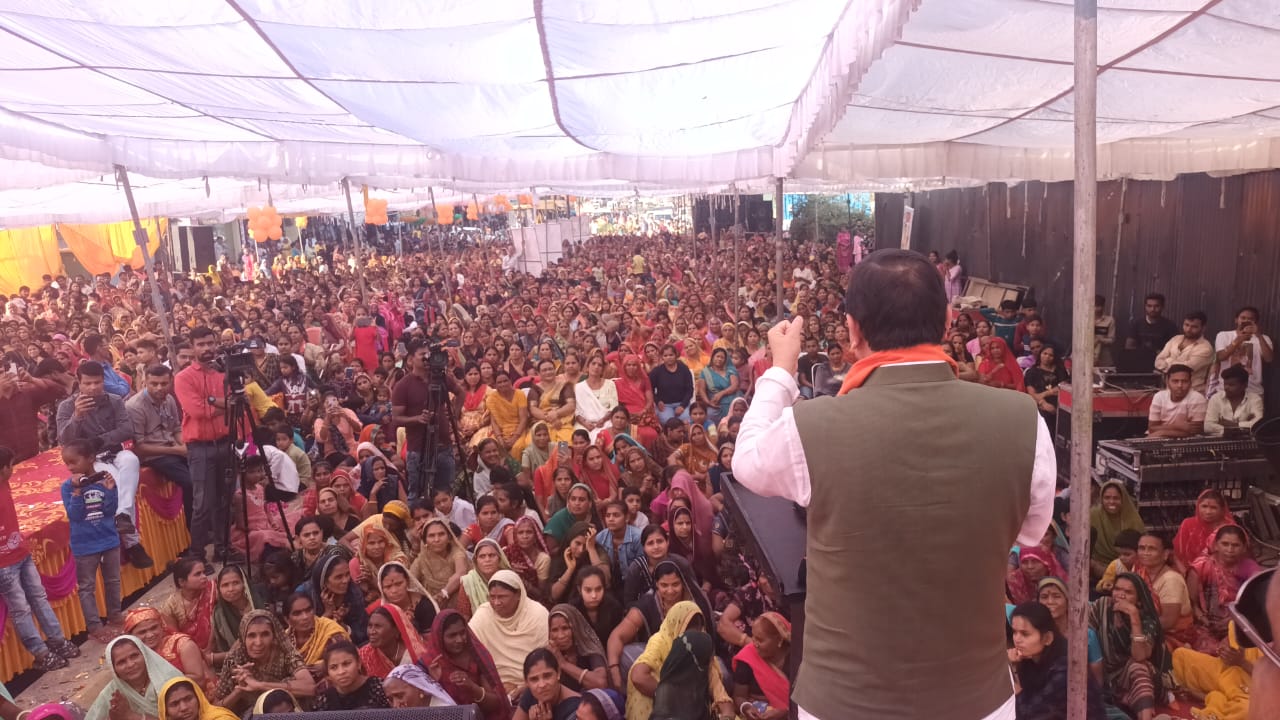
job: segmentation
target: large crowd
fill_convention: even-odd
[[[726,512],[721,489],[732,480],[733,444],[758,378],[771,364],[766,331],[778,317],[805,318],[805,345],[797,376],[803,397],[838,394],[853,361],[843,310],[844,280],[862,247],[843,229],[835,245],[790,243],[783,249],[783,306],[776,305],[773,242],[747,236],[736,252],[724,238],[601,236],[575,246],[538,278],[525,274],[495,245],[440,248],[419,236],[350,253],[331,237],[318,236],[264,258],[223,259],[198,277],[159,272],[158,286],[175,342],[167,347],[144,274],[132,270],[90,278],[59,277],[0,301],[8,373],[0,373],[0,397],[13,412],[0,419],[0,474],[46,447],[59,447],[70,476],[63,487],[84,615],[111,677],[89,720],[208,720],[270,712],[475,704],[486,720],[780,718],[788,714],[790,623],[774,606],[772,588]],[[1221,496],[1206,491],[1175,539],[1147,533],[1126,487],[1102,487],[1091,520],[1098,599],[1091,604],[1091,719],[1109,711],[1149,720],[1174,687],[1198,694],[1219,717],[1241,718],[1253,656],[1229,641],[1224,603],[1257,567]],[[1008,578],[1010,661],[1019,683],[1019,718],[1039,719],[1065,708],[1066,501],[1040,546],[1013,548]],[[944,345],[961,378],[1029,393],[1049,417],[1065,372],[1039,314],[1013,305],[978,318],[959,313]],[[182,487],[193,544],[172,567],[173,593],[156,606],[120,607],[120,563],[152,564],[137,526],[135,496],[141,467]],[[20,541],[0,553],[0,585],[17,633],[42,670],[61,667],[80,650],[61,633]],[[0,533],[14,537],[13,504],[0,497]],[[1100,351],[1109,353],[1115,330],[1099,306]],[[225,373],[229,347],[248,358],[244,370]],[[951,256],[937,267],[950,288],[959,267]],[[101,576],[108,616],[100,618],[95,589]]]

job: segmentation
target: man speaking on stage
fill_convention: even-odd
[[[1049,431],[1029,395],[957,380],[955,364],[940,348],[947,322],[947,300],[940,275],[923,255],[901,249],[876,251],[853,269],[845,301],[853,364],[837,396],[800,401],[795,377],[805,319],[782,322],[768,332],[774,365],[757,380],[755,398],[742,423],[733,460],[734,478],[757,494],[785,497],[807,508],[807,592],[802,663],[793,687],[800,717],[822,720],[886,720],[891,719],[1014,720],[1015,704],[1004,630],[1004,580],[1013,543],[1037,544],[1050,523],[1057,467]]]

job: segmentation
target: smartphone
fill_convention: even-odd
[[[95,397],[95,403],[97,407],[106,407],[110,405],[110,397],[105,393]]]
[[[354,376],[355,372],[354,368],[349,367],[345,369],[345,377],[350,381]]]

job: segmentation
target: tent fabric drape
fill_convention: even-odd
[[[137,269],[143,265],[142,254],[133,237],[133,222],[127,221],[114,223],[91,225],[61,224],[57,226],[67,246],[88,272],[95,274],[116,272],[123,263]],[[150,251],[154,255],[159,246],[160,238],[168,227],[168,219],[143,222],[143,227],[147,231]]]
[[[42,275],[47,274],[54,276],[63,273],[63,263],[52,225],[0,231],[0,292],[7,295],[16,294],[21,286],[25,285],[35,290],[43,286]]]

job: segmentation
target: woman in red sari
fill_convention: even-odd
[[[522,517],[515,523],[512,541],[502,548],[511,566],[524,583],[530,599],[542,602],[542,589],[548,577],[550,568],[550,558],[541,527],[532,517],[527,515]]]
[[[1221,493],[1215,489],[1205,489],[1198,497],[1195,506],[1195,514],[1182,522],[1173,540],[1175,569],[1185,574],[1195,560],[1211,552],[1216,532],[1223,526],[1236,524]]]
[[[192,638],[185,634],[177,632],[167,625],[164,618],[159,611],[152,607],[140,607],[132,610],[126,615],[123,627],[124,633],[136,636],[149,648],[157,653],[185,675],[194,680],[204,688],[208,688],[217,678],[206,663],[203,653]]]
[[[367,628],[369,639],[367,643],[359,648],[359,657],[368,675],[384,679],[393,668],[402,664],[413,664],[421,662],[426,655],[426,646],[407,615],[400,607],[388,604],[380,604],[370,614]]]
[[[643,445],[650,448],[657,439],[656,420],[654,412],[653,390],[648,375],[643,369],[641,358],[633,354],[622,356],[615,381],[619,404],[626,407],[637,430],[636,439]]]
[[[476,704],[484,720],[509,720],[512,713],[511,704],[491,655],[470,629],[464,617],[455,610],[445,609],[438,614],[432,626],[423,664],[431,675],[459,705]]]
[[[1240,526],[1232,524],[1221,526],[1213,536],[1213,552],[1194,558],[1187,574],[1187,587],[1192,600],[1195,628],[1194,648],[1201,653],[1215,654],[1227,634],[1228,624],[1231,619],[1227,609],[1228,604],[1236,600],[1241,584],[1264,569],[1251,557],[1247,533]]]
[[[171,594],[158,609],[169,626],[190,637],[202,651],[209,650],[212,638],[212,619],[216,598],[216,586],[204,573],[205,564],[201,559],[181,558],[173,565],[173,576],[177,591]]]
[[[1012,353],[1002,338],[992,336],[983,355],[983,359],[978,369],[980,383],[991,387],[1016,390],[1020,392],[1025,392],[1025,385],[1023,373]]]
[[[757,703],[763,701],[768,706],[762,711],[756,706],[754,716],[770,720],[786,717],[789,705],[790,685],[787,672],[791,635],[791,624],[779,613],[770,611],[762,614],[752,624],[752,642],[747,643],[733,658],[733,692],[734,706],[740,708],[747,703]]]

